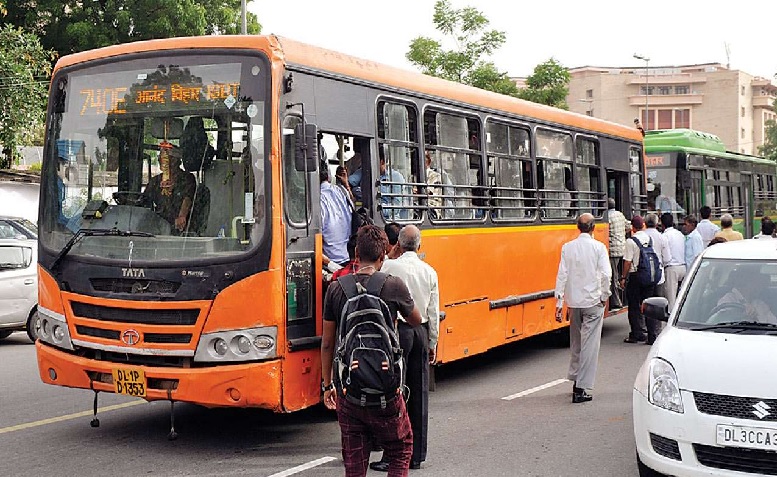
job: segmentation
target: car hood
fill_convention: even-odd
[[[703,331],[692,331],[669,326],[653,345],[650,356],[663,358],[672,364],[676,372],[680,387],[684,390],[727,395],[768,398],[777,398],[777,335],[744,335]]]

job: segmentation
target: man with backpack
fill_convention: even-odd
[[[652,319],[646,319],[647,338],[642,327],[641,305],[643,300],[649,297],[657,295],[656,287],[661,279],[663,272],[660,260],[655,250],[653,241],[645,231],[645,222],[641,216],[634,216],[631,221],[632,229],[632,237],[625,243],[623,277],[620,284],[625,286],[628,302],[628,317],[631,330],[624,342],[629,343],[645,342],[649,345],[653,344],[658,332],[658,324]]]
[[[370,454],[374,442],[379,442],[384,450],[384,457],[389,463],[388,476],[393,477],[407,476],[412,453],[413,435],[402,392],[403,382],[403,358],[396,331],[397,312],[412,326],[420,326],[421,317],[408,289],[401,279],[379,272],[389,244],[384,231],[374,225],[367,225],[359,229],[356,240],[356,256],[360,266],[356,273],[341,277],[330,285],[326,292],[321,350],[324,402],[327,408],[336,409],[341,430],[342,453],[346,477],[366,476]]]

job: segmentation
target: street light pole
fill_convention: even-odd
[[[634,53],[633,58],[645,61],[645,120],[644,129],[647,130],[649,129],[649,119],[650,121],[649,112],[648,98],[649,88],[649,74],[648,76],[649,68],[648,70],[650,58]]]
[[[246,0],[241,0],[241,33],[244,35],[248,34],[247,33],[247,23]]]

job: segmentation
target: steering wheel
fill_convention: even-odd
[[[126,205],[144,207],[146,206],[148,202],[147,197],[140,192],[120,191],[112,194],[114,201],[119,205]]]
[[[710,316],[707,320],[707,323],[713,324],[717,323],[718,316],[724,312],[730,312],[734,311],[739,312],[744,316],[746,313],[746,307],[744,304],[736,302],[727,302],[716,305],[710,312]]]

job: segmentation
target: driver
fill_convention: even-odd
[[[755,322],[766,323],[777,324],[777,318],[772,312],[768,304],[760,298],[761,294],[765,289],[768,282],[768,278],[758,274],[753,275],[742,269],[732,272],[732,282],[734,284],[729,292],[719,299],[717,305],[722,305],[728,303],[734,303],[743,305],[746,315]]]
[[[196,188],[196,182],[193,175],[181,169],[182,156],[181,151],[176,145],[171,148],[160,152],[160,165],[163,172],[151,178],[142,195],[151,203],[154,210],[180,232],[186,230],[189,213],[191,209]]]

